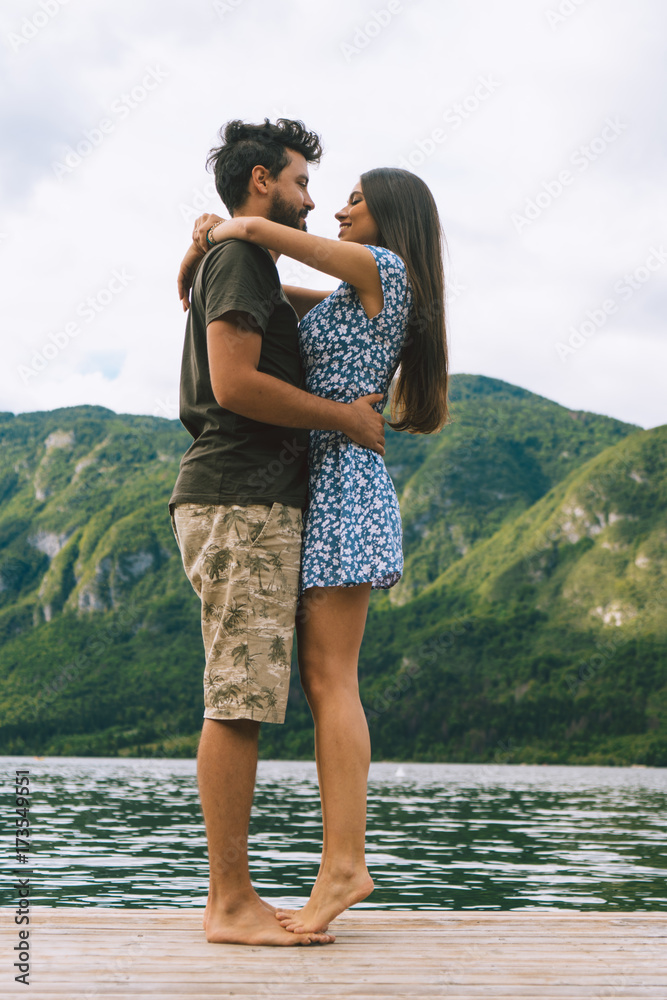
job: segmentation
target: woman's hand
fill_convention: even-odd
[[[178,277],[178,287],[179,297],[185,312],[189,307],[189,292],[192,286],[197,268],[202,258],[211,247],[207,239],[207,233],[214,226],[223,226],[233,227],[233,220],[224,220],[215,214],[205,213],[196,219],[193,230],[193,242],[182,261]],[[221,232],[221,237],[225,238]]]
[[[185,312],[189,307],[189,293],[193,283],[195,274],[199,264],[205,254],[202,251],[197,244],[193,242],[187,252],[181,264],[178,276],[178,290],[179,298]]]
[[[204,253],[211,248],[206,238],[206,234],[210,228],[225,221],[220,217],[214,214],[206,213],[197,218],[194,224],[193,235],[193,241],[200,249]]]

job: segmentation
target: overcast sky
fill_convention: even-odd
[[[448,243],[449,325],[452,370],[505,379],[574,409],[592,410],[647,427],[667,422],[665,306],[667,298],[666,155],[665,117],[667,9],[657,0],[325,0],[144,0],[4,0],[0,17],[2,56],[0,260],[3,274],[0,409],[20,412],[95,402],[117,411],[176,417],[184,318],[176,294],[176,272],[200,210],[223,212],[204,164],[219,127],[230,118],[295,117],[322,134],[326,156],[312,174],[310,232],[336,237],[334,215],[362,171],[377,166],[406,165],[422,176],[436,195]],[[336,282],[285,260],[279,266],[285,280],[332,288]]]

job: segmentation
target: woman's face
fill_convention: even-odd
[[[334,215],[340,225],[338,239],[350,242],[374,245],[378,243],[380,235],[379,230],[369,210],[362,191],[361,181],[359,180],[354,187],[345,206]]]

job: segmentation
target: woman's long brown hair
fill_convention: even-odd
[[[376,168],[361,175],[362,191],[370,212],[380,232],[378,245],[393,251],[405,262],[412,290],[412,305],[391,406],[392,428],[417,433],[431,433],[440,429],[448,419],[448,361],[445,316],[445,295],[442,246],[443,236],[436,205],[428,186],[416,175],[400,168]]]

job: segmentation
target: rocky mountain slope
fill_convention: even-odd
[[[453,422],[437,437],[388,434],[386,461],[398,491],[404,520],[406,573],[397,588],[374,596],[359,670],[377,758],[460,760],[541,760],[667,763],[665,595],[665,427],[646,432],[606,417],[568,410],[508,383],[474,376],[455,376],[452,391]],[[0,416],[0,753],[193,754],[201,721],[202,656],[197,600],[184,576],[165,507],[188,436],[176,421],[116,414],[98,407],[78,407],[50,412]],[[266,756],[309,756],[313,730],[295,669],[286,726],[263,726],[262,753]]]

